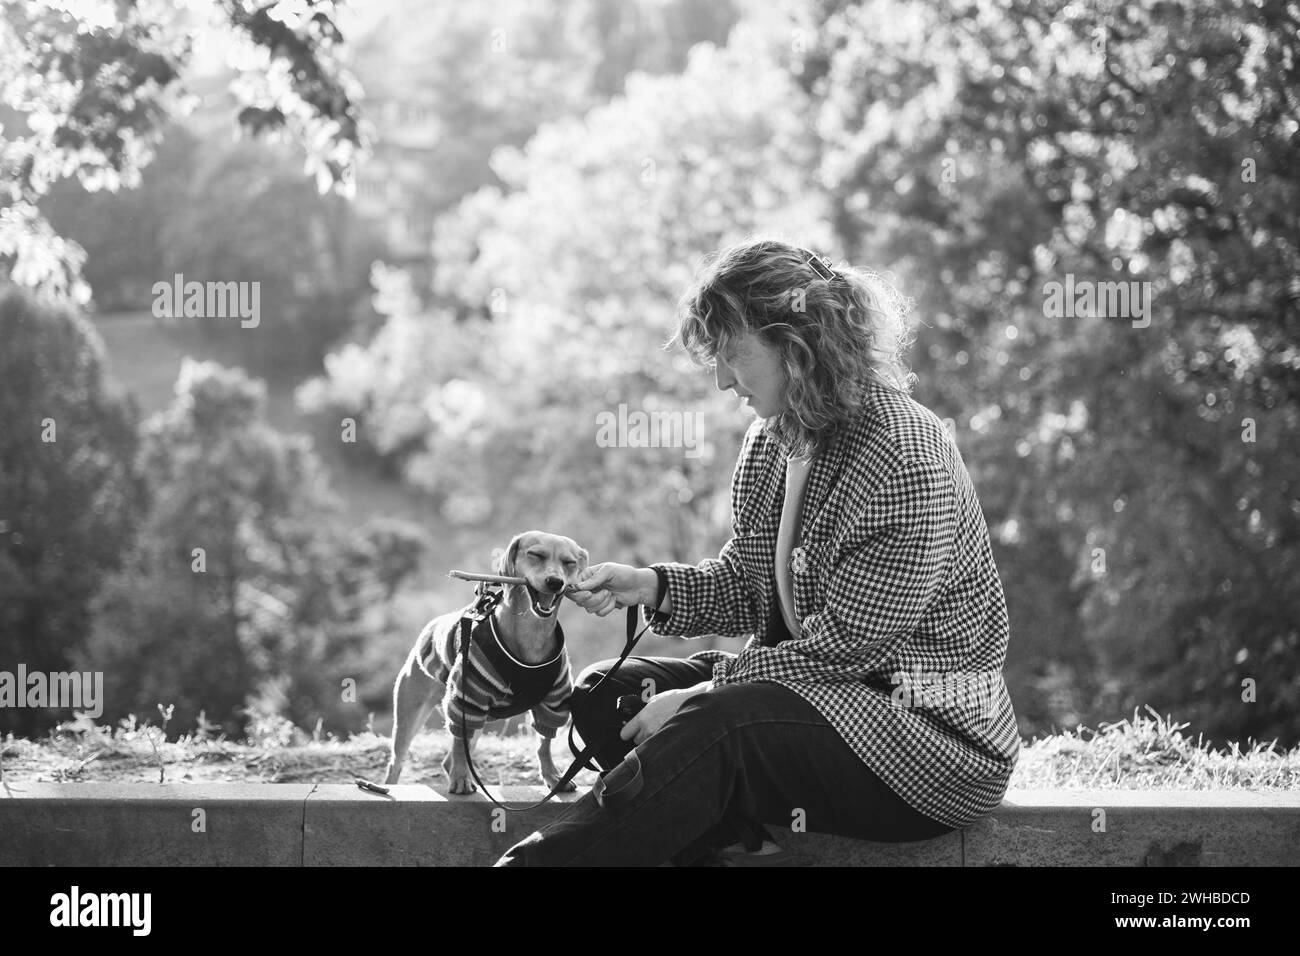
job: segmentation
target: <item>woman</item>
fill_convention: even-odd
[[[590,568],[574,601],[600,615],[638,604],[660,635],[753,635],[739,654],[706,650],[686,659],[631,657],[594,695],[590,690],[613,662],[593,664],[580,679],[572,702],[576,726],[585,741],[608,741],[597,753],[603,777],[557,821],[516,844],[497,865],[763,864],[783,856],[760,823],[883,841],[925,840],[965,826],[999,805],[1018,755],[1019,737],[1001,672],[1009,636],[1005,602],[982,513],[961,456],[939,419],[908,396],[912,377],[901,361],[909,340],[902,297],[877,275],[832,267],[806,250],[778,241],[752,239],[718,253],[682,300],[677,338],[694,357],[714,367],[719,390],[734,389],[759,416],[745,436],[732,484],[733,536],[715,560],[639,568],[605,562]],[[640,713],[619,730],[616,698],[653,693]]]

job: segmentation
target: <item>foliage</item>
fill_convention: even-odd
[[[143,479],[136,465],[135,411],[107,390],[102,379],[99,338],[83,317],[9,285],[0,287],[0,418],[6,424],[0,430],[0,669],[12,673],[20,661],[33,671],[65,671],[91,624],[91,602],[105,575],[116,567],[130,541],[142,502]],[[30,733],[45,721],[46,714],[18,707],[0,709],[0,728]]]
[[[430,216],[444,210],[491,178],[487,159],[499,145],[522,145],[542,122],[588,108],[596,103],[589,85],[598,51],[582,29],[581,5],[558,0],[507,0],[491,4],[429,4],[420,0],[388,0],[381,23],[357,41],[352,56],[355,71],[366,83],[367,100],[377,105],[390,104],[394,114],[373,113],[368,119],[382,128],[399,152],[394,165],[416,164],[422,175],[415,211]],[[400,152],[409,136],[428,147]]]
[[[146,310],[152,301],[152,284],[168,274],[166,270],[168,231],[179,210],[185,209],[200,156],[211,147],[181,125],[171,124],[163,134],[154,160],[142,171],[139,187],[132,189],[89,191],[75,179],[56,181],[38,205],[56,234],[81,247],[86,256],[81,275],[90,288],[98,312]]]
[[[222,355],[260,373],[282,378],[318,369],[325,350],[352,329],[356,315],[364,310],[370,262],[380,255],[380,244],[340,196],[320,196],[301,175],[299,160],[286,149],[259,142],[230,142],[215,133],[196,134],[180,124],[168,128],[156,159],[143,171],[139,188],[114,193],[90,192],[71,180],[56,185],[40,205],[59,234],[78,243],[88,254],[83,274],[93,290],[99,311],[149,311],[155,303],[154,283],[170,284],[178,273],[187,281],[259,282],[260,322],[246,329],[236,317],[172,318],[172,326],[192,325]]]
[[[916,362],[930,405],[953,420],[995,533],[1013,615],[1012,670],[1022,680],[1036,671],[1045,693],[1074,684],[1073,713],[1108,713],[1146,703],[1175,708],[1216,735],[1300,738],[1300,601],[1291,583],[1300,577],[1297,425],[1300,235],[1297,97],[1300,50],[1294,4],[991,2],[952,5],[875,2],[822,4],[811,47],[796,69],[816,101],[836,227],[850,256],[891,263],[935,326]],[[1045,305],[1046,283],[1079,280],[1148,282],[1153,297],[1149,325],[1116,317],[1058,318]],[[1028,695],[1033,716],[1047,715],[1044,695]],[[1258,702],[1245,702],[1247,680],[1258,682]]]
[[[0,109],[0,125],[0,262],[13,282],[86,301],[89,291],[79,277],[84,252],[55,234],[36,204],[56,180],[75,175],[88,190],[137,185],[167,119],[187,106],[179,81],[193,41],[194,21],[179,0],[101,0],[68,5],[54,0],[13,0],[0,7]],[[239,123],[253,134],[285,128],[303,142],[320,188],[346,187],[357,151],[362,147],[354,83],[336,61],[341,35],[336,24],[337,0],[220,0],[215,9],[229,36],[240,44],[243,63],[231,90],[240,104]]]
[[[410,223],[428,223],[483,185],[501,185],[489,162],[494,151],[503,147],[522,147],[542,124],[568,116],[580,116],[620,92],[629,72],[679,72],[693,43],[724,40],[736,14],[730,3],[716,0],[506,0],[489,4],[430,4],[421,0],[386,0],[375,7],[380,21],[355,41],[350,62],[366,87],[368,119],[380,131],[370,172],[373,187],[400,198],[400,216]],[[425,272],[426,262],[405,264]]]
[[[591,81],[592,87],[605,99],[623,91],[629,73],[681,73],[685,67],[690,48],[699,41],[722,45],[737,19],[737,11],[732,3],[720,0],[590,0],[586,14],[592,45],[599,55]]]
[[[245,328],[237,318],[190,318],[210,340],[226,342],[245,368],[283,378],[319,369],[324,352],[351,328],[354,312],[365,304],[370,260],[380,249],[340,196],[320,196],[301,175],[296,161],[284,152],[256,144],[242,144],[213,151],[216,156],[193,172],[190,186],[172,209],[162,230],[161,276],[259,282],[261,320],[256,327]]]
[[[408,294],[386,293],[387,323],[369,346],[350,346],[326,360],[328,377],[299,393],[306,406],[356,416],[375,451],[399,461],[406,479],[437,494],[448,517],[465,524],[525,522],[542,507],[550,525],[583,540],[599,558],[694,559],[719,545],[727,523],[726,483],[746,420],[716,394],[709,376],[659,349],[672,331],[672,305],[704,253],[753,229],[774,229],[818,237],[821,208],[810,181],[813,155],[798,89],[771,64],[764,38],[753,36],[729,49],[698,45],[683,76],[630,76],[626,94],[586,115],[545,125],[524,150],[499,150],[492,163],[505,188],[488,187],[466,200],[440,223],[435,250],[437,292],[450,308],[421,312]],[[617,414],[620,407],[700,416],[704,427],[699,447],[603,448],[596,443],[598,414]]]
[[[308,440],[275,432],[264,420],[264,389],[241,373],[210,364],[185,363],[172,407],[146,422],[140,468],[151,477],[152,495],[137,541],[124,566],[104,588],[83,662],[84,669],[104,671],[109,717],[149,709],[150,701],[167,700],[176,704],[176,722],[188,726],[202,710],[234,737],[243,730],[242,706],[264,715],[270,699],[274,711],[302,723],[323,717],[336,726],[359,728],[365,721],[355,698],[345,700],[343,680],[359,680],[365,643],[387,624],[382,608],[415,565],[421,548],[417,534],[395,523],[348,532],[329,518],[335,503]]]

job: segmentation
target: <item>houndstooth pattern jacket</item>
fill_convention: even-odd
[[[828,720],[872,771],[915,809],[948,826],[963,827],[999,806],[1019,753],[1019,734],[1002,673],[1009,635],[1005,598],[993,559],[985,519],[958,449],[935,414],[908,397],[878,386],[859,415],[814,462],[808,479],[800,539],[790,559],[796,613],[802,623],[802,635],[776,643],[773,633],[782,618],[775,611],[775,547],[784,494],[785,459],[759,419],[746,434],[732,483],[733,535],[716,558],[693,565],[663,562],[674,610],[653,629],[659,634],[751,636],[739,654],[711,649],[691,656],[712,663],[714,686],[747,681],[776,682],[802,695]]]

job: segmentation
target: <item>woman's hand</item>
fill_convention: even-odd
[[[639,568],[607,562],[590,566],[580,579],[574,590],[565,593],[567,597],[590,613],[605,616],[617,608],[641,604],[653,604],[657,588],[657,577],[652,568]]]
[[[711,681],[706,681],[692,687],[666,690],[652,697],[635,717],[627,722],[620,732],[620,738],[639,744],[659,730],[679,709],[685,701],[699,693],[706,692],[712,686]]]

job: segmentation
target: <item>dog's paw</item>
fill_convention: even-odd
[[[470,794],[477,790],[467,766],[453,760],[449,755],[443,762],[443,769],[448,778],[449,794]]]
[[[454,777],[450,779],[449,788],[449,793],[454,794],[467,795],[475,792],[477,788],[471,778],[467,775],[459,778]]]
[[[553,769],[549,771],[543,771],[542,776],[543,784],[549,789],[554,789],[561,779],[562,775]],[[576,783],[572,780],[570,780],[561,787],[559,787],[557,792],[572,792],[576,790]]]

